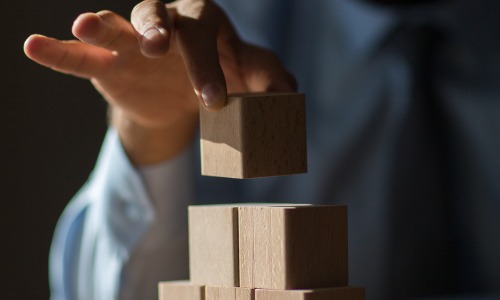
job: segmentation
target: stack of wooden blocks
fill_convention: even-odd
[[[364,299],[364,288],[348,287],[347,207],[341,206],[278,205],[229,205],[189,206],[189,237],[190,281],[159,282],[160,300],[314,300],[338,299],[359,300]],[[293,93],[259,93],[255,94],[240,94],[229,96],[226,106],[216,113],[200,109],[201,158],[203,175],[237,178],[251,178],[305,173],[307,169],[305,98],[303,94]]]
[[[190,281],[159,282],[159,300],[313,300],[340,299],[359,300],[364,299],[364,289],[359,287],[348,287],[348,278],[347,208],[342,206],[278,205],[264,204],[260,205],[213,205],[189,207],[189,239]]]

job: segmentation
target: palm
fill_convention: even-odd
[[[172,120],[178,115],[188,113],[195,113],[198,107],[198,103],[184,68],[182,61],[176,51],[170,51],[168,56],[154,59],[144,57],[138,50],[133,53],[115,56],[111,61],[109,71],[103,77],[95,77],[92,82],[110,104],[119,106],[136,121],[148,126],[161,126]]]
[[[111,105],[119,108],[135,122],[148,127],[154,127],[167,125],[183,115],[197,113],[198,103],[181,58],[174,44],[170,52],[160,58],[148,58],[142,55],[131,24],[110,12],[106,12],[99,18],[114,22],[112,30],[116,33],[107,34],[105,40],[99,37],[100,31],[105,31],[103,21],[93,14],[87,14],[77,20],[73,32],[81,39],[100,40],[93,45],[77,41],[61,41],[41,36],[33,36],[27,41],[26,52],[30,58],[42,64],[58,71],[76,76],[90,79],[96,88]]]

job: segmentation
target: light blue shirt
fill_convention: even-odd
[[[52,298],[58,299],[156,299],[156,281],[187,277],[186,206],[191,203],[280,202],[347,204],[349,208],[349,258],[350,284],[366,286],[368,299],[397,299],[438,294],[494,294],[500,291],[500,109],[500,2],[495,0],[467,1],[444,1],[437,4],[397,9],[371,5],[354,0],[308,1],[221,1],[244,39],[275,49],[298,80],[302,91],[306,92],[308,116],[308,174],[242,181],[199,176],[197,146],[171,161],[149,168],[135,169],[127,159],[113,129],[108,133],[95,169],[89,180],[63,213],[55,233],[50,262]],[[405,55],[421,42],[411,29],[429,26],[442,34],[431,76],[435,88],[437,113],[429,114],[420,108],[424,100],[415,91],[415,74]],[[433,128],[424,124],[440,124]]]

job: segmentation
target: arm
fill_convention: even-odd
[[[111,146],[105,144],[93,176],[61,217],[54,239],[51,257],[51,275],[53,297],[60,295],[72,296],[83,293],[87,296],[103,295],[107,298],[118,297],[117,288],[124,290],[118,280],[124,269],[133,273],[134,265],[142,264],[129,255],[140,252],[145,241],[162,214],[157,211],[152,212],[154,220],[150,218],[151,212],[143,214],[140,226],[132,222],[127,223],[127,213],[116,208],[117,200],[133,202],[139,199],[146,211],[158,208],[153,204],[159,197],[163,201],[176,203],[185,196],[170,191],[168,195],[158,196],[151,184],[145,183],[135,168],[173,159],[188,147],[196,132],[199,104],[210,110],[216,110],[224,104],[226,92],[278,90],[294,89],[294,80],[270,52],[240,41],[220,9],[210,2],[198,1],[181,1],[167,7],[159,1],[144,1],[132,12],[132,24],[110,11],[82,14],[75,21],[72,32],[80,40],[62,41],[38,35],[31,36],[25,43],[25,52],[31,59],[54,70],[90,80],[110,105],[112,126],[118,134]],[[116,162],[115,157],[124,157],[124,161]],[[114,173],[118,168],[124,172]],[[189,8],[198,6],[198,11]],[[129,188],[130,193],[122,193]]]

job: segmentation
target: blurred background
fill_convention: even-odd
[[[130,10],[138,0],[36,0],[14,1],[3,1],[2,25],[0,29],[2,40],[0,49],[1,59],[0,85],[1,89],[0,122],[0,201],[0,299],[49,299],[48,278],[48,256],[52,234],[58,218],[67,203],[85,181],[93,167],[106,129],[106,104],[88,81],[59,74],[36,64],[26,58],[23,52],[23,43],[30,34],[38,33],[63,39],[71,39],[71,25],[77,15],[83,12],[111,9],[128,18]]]

